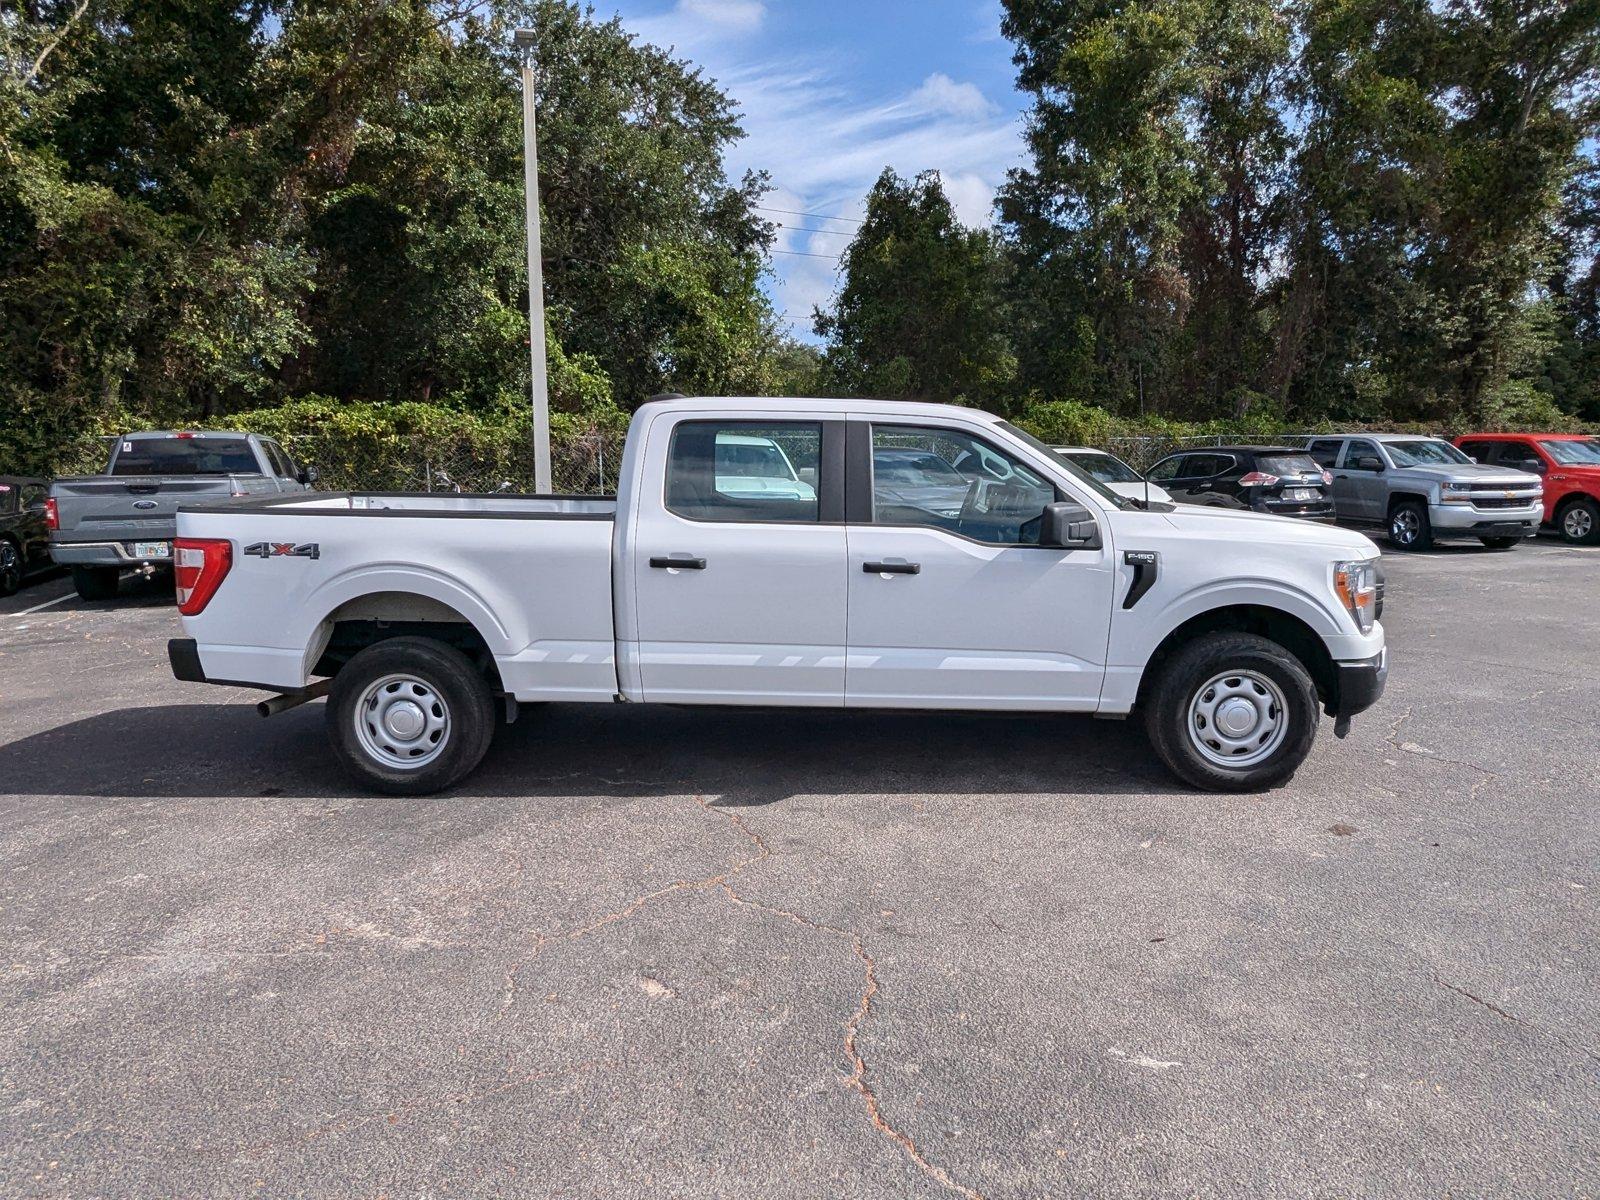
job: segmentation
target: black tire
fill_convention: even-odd
[[[23,574],[23,562],[20,547],[11,538],[0,538],[0,597],[8,597],[15,594],[20,588]]]
[[[1180,780],[1202,790],[1224,792],[1261,791],[1288,781],[1309,753],[1316,736],[1320,718],[1316,687],[1306,667],[1284,646],[1255,634],[1220,632],[1200,636],[1180,648],[1161,667],[1144,698],[1143,715],[1147,736],[1160,758]],[[1193,737],[1190,731],[1192,705],[1216,689],[1207,687],[1232,670],[1242,674],[1223,686],[1238,684],[1259,692],[1266,713],[1277,708],[1276,699],[1254,677],[1272,682],[1282,699],[1282,738],[1266,757],[1242,767],[1224,766],[1206,755],[1195,743],[1206,735],[1198,723]],[[1212,749],[1219,754],[1224,748],[1217,742]]]
[[[1557,515],[1555,523],[1564,540],[1571,544],[1586,545],[1600,544],[1600,504],[1590,497],[1580,497],[1565,504]]]
[[[1516,536],[1501,536],[1499,537],[1479,537],[1480,541],[1485,547],[1496,550],[1505,550],[1515,546],[1523,539]]]
[[[1433,547],[1434,538],[1427,506],[1418,500],[1402,500],[1391,508],[1387,525],[1387,539],[1397,550],[1417,552],[1426,551]]]
[[[72,570],[72,579],[77,594],[82,600],[94,602],[114,599],[119,591],[120,569],[115,567],[96,567],[74,566]]]
[[[494,701],[485,678],[460,651],[430,638],[397,637],[371,645],[354,656],[335,676],[326,712],[328,735],[341,765],[359,784],[392,795],[422,796],[447,788],[471,772],[485,756],[496,725]],[[366,697],[370,688],[388,676],[400,676],[412,682],[385,688],[383,693],[397,696],[396,704],[411,701],[426,722],[428,711],[446,722],[439,738],[430,739],[438,751],[420,741],[394,741],[387,751],[369,749],[363,739],[380,746],[391,737],[381,720],[367,719],[365,735],[357,730],[357,708],[366,700],[370,718],[380,697]],[[423,765],[412,767],[397,764],[397,757],[415,752],[429,758]]]

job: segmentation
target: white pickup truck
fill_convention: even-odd
[[[1113,492],[1010,423],[976,410],[906,401],[719,399],[654,400],[632,419],[617,498],[312,493],[179,508],[176,563],[185,637],[168,647],[177,678],[283,692],[260,706],[265,714],[326,694],[329,735],[339,758],[366,785],[396,794],[425,794],[456,783],[482,760],[496,721],[515,719],[518,703],[550,701],[1086,713],[1116,719],[1140,710],[1154,749],[1179,778],[1207,790],[1256,790],[1287,780],[1310,751],[1322,711],[1336,719],[1336,734],[1380,696],[1387,675],[1379,552],[1368,538],[1336,527],[1240,511],[1142,503]]]

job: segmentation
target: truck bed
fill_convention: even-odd
[[[616,497],[521,494],[494,494],[345,492],[341,493],[310,493],[252,498],[213,505],[184,504],[178,511],[212,511],[218,508],[251,510],[264,509],[299,515],[335,514],[364,516],[397,515],[424,517],[551,518],[613,519],[616,511]]]

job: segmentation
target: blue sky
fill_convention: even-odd
[[[747,136],[728,155],[733,176],[749,167],[769,170],[775,189],[764,202],[770,207],[824,215],[829,220],[765,211],[780,227],[771,293],[795,333],[809,341],[811,307],[828,302],[836,285],[836,262],[872,182],[886,165],[906,175],[938,168],[960,218],[969,225],[987,222],[994,193],[1010,167],[1020,162],[1023,99],[1015,90],[1010,44],[999,35],[999,0],[595,0],[598,17],[615,11],[630,31],[701,65],[740,105]]]

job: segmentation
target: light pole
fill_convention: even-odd
[[[537,37],[532,29],[516,29],[513,39],[522,59],[521,74],[525,160],[525,188],[532,406],[532,432],[535,472],[535,491],[542,494],[552,492],[547,364],[543,287],[535,107],[534,53]]]

